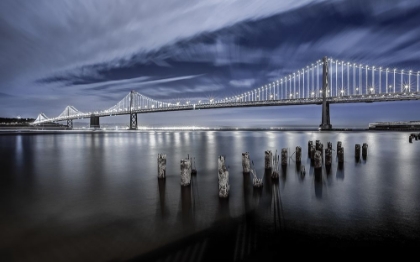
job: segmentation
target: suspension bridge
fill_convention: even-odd
[[[216,99],[201,100],[193,102],[189,101],[185,103],[171,103],[157,100],[143,95],[133,90],[115,105],[105,110],[90,112],[82,112],[72,106],[67,106],[61,114],[56,117],[49,118],[42,112],[31,125],[41,125],[47,123],[66,121],[69,128],[73,128],[73,119],[90,119],[90,128],[100,128],[100,117],[123,115],[129,115],[130,129],[135,131],[138,127],[137,114],[189,110],[246,107],[278,106],[297,105],[308,105],[315,104],[322,105],[320,130],[327,130],[332,129],[330,118],[330,104],[339,103],[365,103],[392,101],[420,100],[419,83],[420,71],[404,70],[386,67],[379,67],[365,64],[355,63],[325,57],[297,71],[267,84],[241,94],[216,100]]]

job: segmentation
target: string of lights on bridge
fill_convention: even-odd
[[[188,101],[184,103],[178,102],[173,103],[156,100],[133,91],[128,94],[115,105],[106,110],[83,113],[72,106],[67,106],[59,116],[50,119],[43,113],[39,114],[35,123],[51,122],[70,119],[91,117],[91,115],[102,116],[125,114],[135,111],[140,113],[145,112],[166,111],[201,106],[212,106],[242,103],[256,103],[278,101],[290,101],[322,98],[323,59],[318,61],[292,73],[261,86],[234,96],[227,97],[220,99],[211,98],[207,100],[199,100],[195,102]],[[342,60],[327,58],[328,86],[326,97],[332,100],[359,98],[366,96],[373,96],[379,99],[410,94],[419,94],[420,71],[407,70],[356,63],[347,62]]]

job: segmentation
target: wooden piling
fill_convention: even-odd
[[[344,148],[342,147],[341,146],[338,150],[337,155],[338,153],[338,161],[339,163],[343,163],[344,161]]]
[[[368,144],[367,143],[363,143],[362,148],[362,155],[363,159],[366,159],[367,155]]]
[[[311,148],[310,155],[311,165],[314,165],[315,153],[316,150],[315,149],[313,145]]]
[[[277,154],[277,150],[276,150],[274,155],[273,158],[273,164],[274,166],[271,174],[271,178],[274,179],[278,179],[279,177],[279,164],[280,158],[279,160],[280,156]]]
[[[332,161],[332,150],[330,148],[326,148],[325,151],[325,166],[328,172],[331,167]]]
[[[166,154],[158,154],[157,160],[158,164],[158,178],[161,179],[166,177]]]
[[[315,145],[315,150],[317,150],[318,152],[319,148],[320,140],[316,140]]]
[[[318,146],[318,151],[320,151],[322,159],[323,157],[324,159],[324,152],[323,145],[321,142]]]
[[[343,142],[339,141],[337,143],[337,156],[340,149],[341,147],[342,149],[342,143]]]
[[[287,148],[282,148],[281,153],[281,165],[284,166],[282,167],[287,166],[288,158],[288,153]]]
[[[219,156],[218,161],[218,169],[219,189],[219,197],[223,198],[227,198],[229,195],[230,186],[229,183],[229,172],[225,164],[225,157],[223,156]]]
[[[311,148],[313,145],[313,141],[308,141],[308,156],[312,155],[311,154]]]
[[[318,150],[315,151],[314,160],[314,170],[316,175],[318,175],[322,173],[322,162],[323,164],[322,153]]]
[[[296,148],[296,165],[300,165],[301,161],[301,148],[302,147],[298,146]]]
[[[265,153],[265,167],[266,171],[268,169],[272,169],[272,154],[271,150],[266,150]]]
[[[183,159],[180,161],[181,177],[181,186],[186,186],[190,185],[191,181],[191,163],[190,159]]]
[[[360,159],[360,151],[361,149],[360,144],[355,144],[355,157],[356,161],[359,161]]]
[[[251,171],[251,165],[249,155],[249,153],[247,152],[243,153],[242,154],[242,161],[243,173],[245,174],[249,174]]]

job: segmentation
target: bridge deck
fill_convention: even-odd
[[[316,98],[308,98],[288,99],[274,100],[252,101],[227,102],[221,103],[206,103],[183,105],[175,105],[170,107],[148,108],[136,109],[132,110],[108,111],[108,110],[85,113],[80,113],[67,116],[61,116],[53,118],[49,118],[35,123],[36,124],[69,120],[82,119],[93,117],[101,117],[123,115],[134,113],[138,114],[164,112],[174,111],[197,110],[206,109],[229,108],[252,107],[275,106],[307,105],[322,104],[322,100],[321,96]],[[399,93],[360,95],[356,95],[337,97],[328,97],[327,102],[331,104],[348,103],[363,103],[384,102],[397,101],[420,100],[420,92],[413,92],[411,93]]]

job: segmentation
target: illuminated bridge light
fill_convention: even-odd
[[[323,92],[318,85],[322,71],[314,70],[315,65],[317,68],[324,62],[316,59],[316,63],[309,64],[301,69],[283,76],[274,81],[267,81],[267,84],[261,86],[232,97],[228,97],[218,100],[212,98],[206,101],[200,100],[193,103],[189,100],[183,102],[167,103],[155,100],[132,91],[111,108],[85,113],[79,111],[72,106],[67,106],[64,112],[57,117],[47,118],[38,117],[37,123],[67,120],[79,118],[89,117],[93,114],[102,116],[105,114],[129,114],[133,110],[138,110],[144,112],[153,112],[160,111],[165,107],[171,110],[189,110],[193,108],[189,105],[194,104],[194,108],[214,108],[220,107],[259,106],[287,104],[291,104],[296,103],[296,100],[302,98],[309,103],[319,103],[319,95]],[[378,91],[381,92],[381,85],[389,94],[394,89],[392,93],[393,99],[404,100],[408,100],[408,97],[419,96],[419,85],[420,71],[408,70],[393,68],[394,77],[388,75],[392,68],[373,65],[371,66],[343,61],[336,60],[328,58],[331,64],[340,64],[343,71],[343,65],[347,66],[347,83],[349,90],[346,90],[333,82],[333,75],[342,74],[335,66],[336,72],[331,65],[330,68],[329,88],[325,91],[330,95],[326,98],[337,101],[350,100],[355,102],[368,98],[378,100],[385,99],[389,100],[390,94],[386,96],[382,95],[377,96],[374,94],[375,90],[375,77],[379,83]],[[406,95],[401,94],[395,94],[396,90],[396,86],[401,87],[401,91]],[[367,70],[372,70],[372,74],[364,76],[365,72],[361,70],[363,68]],[[406,94],[412,87],[412,83],[416,92]],[[343,97],[344,94],[351,95],[359,95],[355,97]],[[401,80],[396,78],[395,73],[401,74]],[[349,76],[353,77],[352,85],[349,84]],[[362,98],[364,91],[370,95]],[[385,76],[382,75],[382,69],[386,70]],[[378,77],[373,71],[378,71]],[[410,78],[413,74],[416,80]],[[354,70],[348,70],[351,66]],[[335,86],[335,92],[333,92],[333,86]],[[359,71],[354,69],[359,67]],[[408,77],[403,77],[404,73]]]

